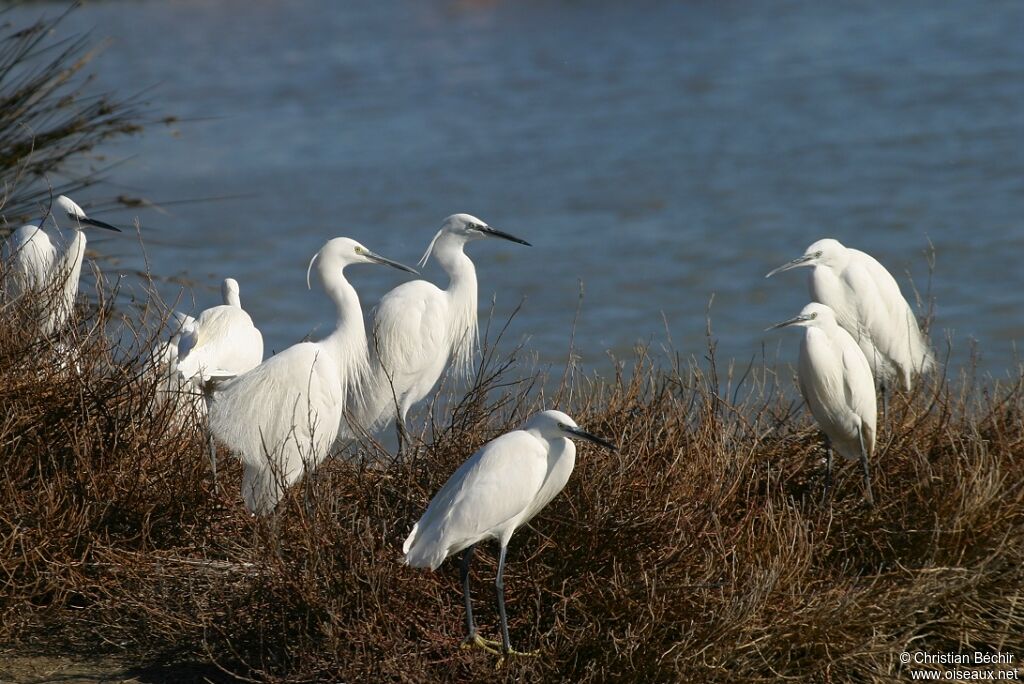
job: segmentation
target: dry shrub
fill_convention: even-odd
[[[141,331],[126,336],[105,299],[79,312],[67,341],[74,350],[70,365],[50,341],[32,341],[9,315],[0,320],[0,541],[0,641],[9,649],[122,654],[142,663],[198,661],[216,664],[223,676],[275,681],[604,680],[667,681],[890,681],[901,672],[900,651],[1024,651],[1024,618],[1017,606],[1024,581],[1023,379],[982,389],[938,379],[909,396],[896,396],[884,423],[873,469],[877,507],[865,507],[858,468],[839,466],[832,504],[822,504],[821,440],[791,391],[791,378],[763,363],[718,377],[713,344],[705,361],[659,366],[641,349],[632,364],[605,381],[571,370],[556,388],[512,359],[487,353],[471,391],[429,423],[426,439],[402,460],[381,466],[379,446],[364,441],[293,488],[273,519],[252,519],[240,505],[238,463],[223,456],[217,491],[212,487],[202,425],[159,397],[159,378],[147,364],[153,340]],[[540,407],[565,408],[582,425],[621,444],[617,455],[584,444],[567,489],[512,541],[505,581],[513,643],[520,649],[540,648],[541,658],[514,658],[496,673],[493,655],[458,649],[464,630],[457,562],[448,562],[435,574],[402,565],[400,544],[436,489],[472,451]],[[475,604],[481,631],[499,636],[493,593],[496,549],[484,545],[473,568]],[[161,319],[156,305],[139,319]]]

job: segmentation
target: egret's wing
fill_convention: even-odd
[[[253,324],[250,316],[242,309],[228,305],[222,305],[203,311],[195,326],[194,341],[188,354],[179,358],[178,369],[187,378],[202,374],[205,381],[211,371],[216,369],[220,376],[241,374],[253,368],[262,361],[263,349],[262,336]]]
[[[547,460],[544,445],[529,433],[516,430],[501,436],[483,446],[456,471],[432,500],[406,544],[408,562],[413,565],[429,565],[436,568],[448,553],[461,549],[476,541],[495,536],[495,532],[512,519],[526,511],[542,487],[547,471]]]
[[[847,407],[859,418],[866,437],[865,441],[869,454],[873,451],[877,414],[877,407],[874,380],[868,363],[861,350],[854,340],[845,331],[839,330],[846,339],[841,339],[844,391]]]
[[[4,258],[8,261],[11,275],[15,278],[18,287],[23,291],[39,291],[46,287],[50,280],[56,258],[56,248],[47,233],[36,225],[25,225],[13,232],[6,242]]]
[[[374,339],[374,351],[381,364],[393,379],[398,391],[410,376],[415,376],[437,364],[437,359],[441,358],[442,369],[448,355],[447,306],[444,293],[434,285],[422,280],[406,282],[393,289],[382,298],[375,310],[373,327]]]
[[[332,358],[315,343],[301,343],[288,348],[247,372],[221,385],[211,398],[209,416],[211,432],[240,456],[245,464],[257,468],[272,467],[289,481],[294,481],[306,466],[315,465],[325,457],[336,436],[344,405],[337,379],[341,374]]]
[[[926,372],[933,366],[934,360],[928,341],[921,331],[912,308],[902,293],[894,277],[876,260],[868,254],[853,249],[856,260],[870,275],[874,282],[877,300],[883,304],[886,318],[879,326],[885,329],[885,333],[879,332],[876,344],[881,352],[894,362],[906,375],[905,382],[911,372]]]

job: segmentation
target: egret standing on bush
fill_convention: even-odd
[[[224,381],[246,372],[260,364],[263,358],[263,339],[248,313],[241,307],[238,282],[232,278],[226,278],[222,285],[222,297],[224,304],[203,310],[197,319],[183,323],[178,344],[177,370],[185,381],[184,388],[189,389],[197,386],[203,392],[211,380]],[[215,487],[217,468],[216,448],[212,434],[209,438],[209,445],[212,475]]]
[[[347,393],[357,391],[369,373],[368,351],[361,309],[356,291],[344,276],[344,269],[351,264],[368,263],[383,264],[416,274],[413,269],[380,256],[350,238],[333,238],[310,261],[307,271],[307,287],[310,272],[315,264],[326,291],[336,306],[337,322],[335,330],[323,340],[293,345],[247,372],[227,382],[212,394],[209,412],[210,428],[215,436],[239,454],[243,463],[242,496],[249,511],[262,515],[272,512],[287,487],[299,479],[305,470],[316,466],[325,458],[337,435],[345,407]]]
[[[428,567],[433,571],[450,555],[463,551],[461,570],[468,635],[463,645],[480,647],[497,654],[495,647],[501,646],[504,655],[516,653],[511,647],[504,601],[503,574],[508,543],[515,530],[529,521],[563,489],[574,467],[576,448],[570,437],[579,437],[613,450],[615,445],[579,428],[572,418],[560,411],[548,410],[534,414],[520,429],[505,434],[487,443],[462,464],[434,497],[404,543],[405,562],[412,567]],[[475,543],[495,538],[501,546],[495,584],[502,632],[502,643],[487,640],[479,635],[473,618],[469,582],[469,571]]]
[[[870,365],[876,381],[883,386],[897,377],[905,391],[911,388],[913,375],[927,373],[934,364],[934,357],[911,309],[894,278],[876,259],[861,251],[846,247],[835,239],[822,239],[809,246],[803,255],[769,272],[765,277],[800,266],[813,266],[808,282],[811,299],[833,309],[837,321],[859,344]]]
[[[860,460],[863,470],[866,500],[873,506],[869,462],[874,452],[877,414],[875,388],[870,366],[861,348],[847,331],[838,325],[835,314],[831,308],[819,303],[811,303],[804,307],[798,316],[770,327],[769,330],[789,326],[805,327],[805,331],[800,350],[798,373],[800,390],[819,426],[826,436],[826,495],[831,484],[832,448],[848,460]]]
[[[428,247],[420,262],[423,267],[432,254],[449,276],[449,287],[444,291],[426,280],[416,280],[402,284],[386,294],[376,307],[373,319],[373,351],[375,361],[372,382],[355,409],[356,423],[361,427],[370,430],[380,429],[396,415],[400,451],[403,441],[406,416],[412,406],[426,397],[441,376],[450,358],[458,377],[468,377],[472,371],[473,357],[478,345],[477,300],[477,280],[474,264],[463,250],[467,242],[486,237],[494,237],[529,246],[528,242],[487,225],[484,221],[467,214],[455,214],[446,219]]]
[[[83,228],[87,225],[121,233],[120,229],[101,221],[90,218],[78,205],[62,194],[54,202],[70,221],[74,234],[63,250],[58,250],[54,240],[44,227],[46,217],[37,225],[25,225],[14,231],[8,239],[5,248],[5,258],[10,269],[5,287],[9,296],[26,296],[35,298],[40,314],[39,322],[41,335],[47,338],[64,327],[73,310],[87,241]]]

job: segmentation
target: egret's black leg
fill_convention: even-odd
[[[473,618],[471,597],[470,592],[470,567],[475,547],[475,545],[471,545],[464,551],[461,563],[461,575],[464,597],[468,638],[472,639],[476,634],[476,626]]]
[[[495,583],[498,605],[502,631],[502,650],[503,656],[498,665],[499,668],[507,655],[527,656],[535,656],[539,655],[539,651],[529,652],[518,652],[511,648],[504,598],[504,591],[503,574],[507,548],[503,544],[500,550],[498,568]]]
[[[466,620],[468,635],[462,644],[462,648],[479,647],[491,653],[497,654],[501,653],[496,648],[502,645],[498,642],[485,639],[478,634],[473,616],[470,589],[470,566],[476,545],[472,545],[464,551],[460,567],[466,614]]]
[[[882,421],[884,425],[887,415],[887,387],[884,381],[880,385],[880,389],[882,409]]]
[[[860,458],[864,474],[865,490],[865,495],[869,506],[874,506],[874,500],[871,486],[870,473],[867,453],[864,442],[863,429],[859,430],[860,449],[861,453]]]
[[[511,648],[506,613],[504,598],[504,592],[503,573],[506,556],[507,546],[502,545],[500,549],[499,561],[495,583],[502,632],[503,646],[503,651],[506,655],[511,652]]]
[[[208,442],[212,474],[214,494],[217,490],[217,455],[215,441],[212,431],[208,431]]]
[[[830,439],[826,435],[825,439],[826,459],[826,469],[824,490],[823,503],[829,500],[831,495],[833,462],[833,451]]]

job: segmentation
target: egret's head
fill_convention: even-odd
[[[336,269],[343,269],[347,266],[353,264],[366,263],[386,265],[418,275],[417,271],[400,263],[383,257],[368,249],[356,241],[346,237],[340,237],[329,240],[311,260],[307,269],[307,286],[310,287],[310,273],[313,267],[314,263],[318,262],[318,270],[322,277],[326,273]]]
[[[240,292],[238,282],[232,278],[225,278],[222,284],[222,297],[225,305],[240,306]]]
[[[528,242],[503,231],[494,228],[488,225],[483,221],[469,214],[460,213],[452,215],[446,218],[440,229],[431,242],[419,263],[421,267],[425,265],[428,258],[440,240],[446,242],[451,241],[451,243],[460,247],[470,241],[485,237],[493,237],[508,240],[522,245],[531,246]]]
[[[826,327],[832,325],[837,325],[834,311],[826,305],[817,302],[813,302],[806,305],[797,316],[788,320],[773,325],[765,330],[770,330],[791,326],[808,327]]]
[[[536,413],[526,422],[525,429],[531,429],[540,433],[544,438],[551,439],[561,437],[568,438],[577,437],[593,442],[616,452],[618,448],[612,443],[602,438],[596,436],[580,428],[573,419],[563,412],[555,410],[547,410]]]
[[[54,200],[56,204],[72,222],[76,226],[87,225],[117,232],[121,232],[120,229],[104,222],[89,218],[80,206],[66,196],[61,195]]]
[[[803,266],[814,266],[818,265],[835,266],[839,264],[844,257],[846,249],[838,240],[827,238],[816,241],[807,248],[803,255],[767,273],[766,278],[780,272]]]

